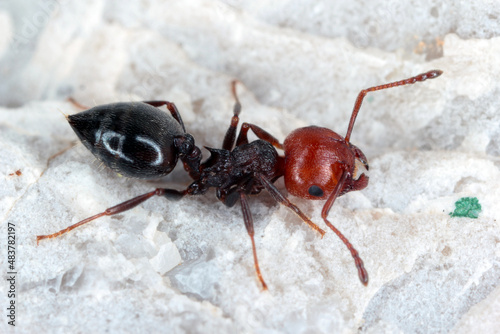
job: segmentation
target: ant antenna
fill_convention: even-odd
[[[368,92],[376,91],[389,88],[411,84],[418,82],[424,81],[428,79],[433,79],[439,76],[443,73],[441,70],[432,70],[404,80],[403,80],[377,86],[362,90],[359,94],[356,100],[349,124],[345,139],[346,143],[350,141],[350,137],[354,124],[356,118],[362,104],[364,98]]]

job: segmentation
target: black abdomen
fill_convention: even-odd
[[[85,146],[100,160],[119,174],[129,177],[147,179],[158,178],[170,173],[177,163],[177,153],[174,144],[174,137],[185,134],[182,127],[171,115],[157,108],[142,102],[133,102],[129,103],[114,103],[95,107],[77,114],[68,116],[68,122]]]

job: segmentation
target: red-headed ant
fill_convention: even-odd
[[[67,117],[68,122],[84,145],[100,160],[117,173],[128,177],[144,179],[155,179],[169,174],[180,158],[185,169],[194,180],[185,190],[159,188],[126,201],[53,234],[37,236],[37,243],[43,239],[56,237],[98,218],[124,212],[155,196],[163,196],[170,200],[178,200],[187,195],[204,194],[211,187],[216,188],[216,197],[230,208],[240,200],[245,225],[251,240],[256,273],[264,289],[268,289],[259,268],[254,238],[253,220],[246,196],[260,193],[264,188],[279,203],[289,208],[313,229],[322,235],[326,232],[312,222],[301,210],[287,199],[272,183],[283,175],[288,192],[301,198],[326,200],[322,210],[322,217],[326,225],[335,232],[348,248],[355,262],[360,280],[366,286],[368,282],[368,274],[358,253],[344,235],[328,221],[327,216],[336,198],[348,192],[366,188],[369,179],[365,173],[368,169],[367,159],[360,149],[350,143],[350,136],[364,97],[369,92],[410,84],[438,77],[443,71],[433,70],[408,79],[361,90],[356,100],[345,138],[326,128],[312,126],[296,129],[281,144],[275,137],[254,124],[243,123],[236,139],[236,135],[241,106],[236,93],[236,80],[232,84],[232,91],[235,101],[231,122],[223,140],[222,149],[207,148],[211,156],[202,164],[201,150],[195,145],[193,137],[186,132],[181,116],[173,103],[165,101],[153,101],[109,104],[95,107]],[[250,128],[259,139],[249,143],[247,135]],[[164,105],[170,110],[170,115],[156,108]],[[276,148],[284,150],[284,156],[279,155]]]

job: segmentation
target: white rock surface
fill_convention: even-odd
[[[0,5],[0,221],[1,269],[7,277],[7,225],[16,225],[16,333],[120,332],[187,333],[369,333],[392,332],[421,333],[490,333],[500,328],[498,312],[500,277],[500,73],[499,4],[490,1],[401,3],[396,1],[361,1],[345,5],[332,1],[251,1],[163,1],[125,2],[97,0],[75,2],[61,0],[49,2],[5,2]],[[437,67],[445,72],[439,79],[367,95],[351,139],[370,160],[370,184],[365,190],[340,197],[328,216],[361,253],[371,278],[368,287],[361,286],[350,253],[331,230],[322,239],[265,193],[251,199],[260,265],[270,291],[262,292],[255,277],[250,243],[239,208],[226,209],[212,193],[171,203],[159,197],[117,217],[103,218],[63,236],[36,244],[35,235],[51,233],[153,188],[151,183],[125,179],[102,167],[82,145],[71,146],[77,139],[62,115],[79,111],[64,99],[70,96],[89,106],[108,102],[165,99],[176,102],[189,132],[193,134],[199,146],[219,147],[233,111],[229,82],[236,78],[242,82],[238,88],[243,108],[241,120],[260,125],[282,140],[295,128],[312,124],[326,126],[344,135],[355,98],[362,88],[405,78]],[[483,209],[478,219],[449,217],[460,197],[478,197]],[[15,331],[6,321],[9,285],[0,283],[1,333]],[[321,226],[321,202],[290,198]],[[162,183],[182,190],[191,181],[180,167]],[[70,147],[67,151],[49,161],[49,157]],[[22,176],[9,175],[20,169]]]

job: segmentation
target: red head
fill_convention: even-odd
[[[344,170],[348,173],[342,189],[340,195],[353,190],[360,190],[366,187],[368,183],[368,178],[366,174],[368,167],[365,156],[357,147],[346,142],[344,138],[331,130],[326,128],[311,126],[294,130],[286,139],[284,143],[285,157],[285,167],[284,176],[286,189],[292,194],[299,197],[309,199],[326,199],[335,189]]]
[[[365,173],[368,169],[366,158],[358,148],[350,143],[350,136],[364,97],[369,92],[410,84],[435,78],[443,73],[439,70],[433,70],[408,79],[369,88],[361,91],[356,100],[345,138],[326,128],[312,126],[298,129],[294,131],[286,138],[283,146],[285,153],[283,171],[286,187],[290,193],[296,196],[308,199],[326,199],[322,212],[322,217],[325,222],[339,237],[349,249],[357,267],[360,280],[365,286],[368,282],[368,274],[358,253],[341,232],[328,221],[327,217],[330,209],[338,196],[353,190],[359,190],[365,188],[368,183],[368,177]]]
[[[326,203],[331,205],[335,198],[350,191],[364,189],[368,183],[368,178],[366,174],[368,167],[365,155],[355,146],[350,143],[350,136],[364,97],[369,92],[415,83],[435,78],[443,73],[439,70],[433,70],[408,79],[369,88],[361,91],[356,100],[345,138],[326,128],[312,126],[298,129],[294,131],[285,139],[284,146],[285,155],[284,174],[286,188],[293,195],[308,199],[328,199],[332,196],[332,200]]]

